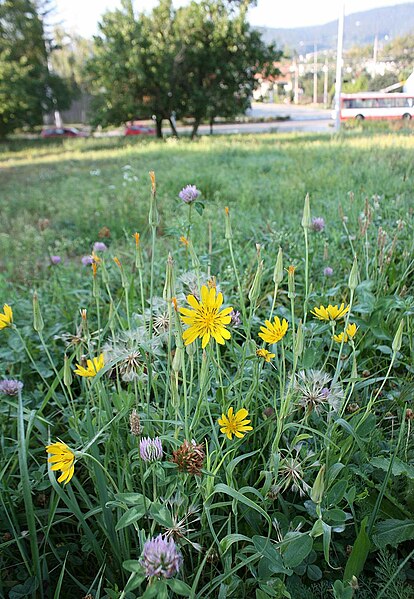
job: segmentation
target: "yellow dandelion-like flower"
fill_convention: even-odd
[[[320,320],[327,321],[335,321],[340,319],[344,317],[349,311],[349,307],[343,303],[339,306],[334,306],[330,304],[326,307],[321,304],[319,308],[315,307],[311,312],[314,316]]]
[[[77,367],[74,372],[80,376],[85,377],[94,377],[104,366],[104,355],[102,352],[98,357],[94,357],[92,360],[88,359],[86,368],[78,364],[76,364]]]
[[[66,484],[72,479],[74,472],[74,468],[75,454],[64,442],[57,442],[50,445],[46,446],[46,450],[51,456],[47,459],[51,466],[52,471],[60,470],[62,473],[58,479],[58,482]]]
[[[233,412],[233,407],[230,407],[227,413],[227,417],[223,412],[222,417],[218,419],[218,424],[221,426],[220,431],[227,436],[228,439],[232,440],[232,435],[234,435],[238,438],[243,438],[246,432],[253,430],[254,427],[248,426],[252,420],[245,420],[248,415],[248,411],[243,408],[237,411],[235,415]]]
[[[181,317],[183,322],[190,326],[183,332],[183,338],[185,345],[189,345],[198,338],[202,338],[202,348],[204,349],[212,337],[220,344],[224,344],[231,336],[230,332],[226,329],[226,325],[230,324],[231,318],[232,307],[227,307],[220,311],[220,308],[223,302],[223,296],[221,292],[217,293],[215,288],[208,289],[204,284],[201,289],[201,301],[199,301],[192,295],[187,295],[187,300],[192,309],[184,308],[180,308]]]
[[[275,354],[268,351],[269,350],[263,349],[257,349],[256,354],[259,357],[264,359],[265,361],[269,363],[275,356]]]
[[[13,321],[13,313],[12,309],[8,304],[4,304],[3,307],[3,313],[0,313],[0,330],[1,330],[11,325]]]
[[[267,343],[272,344],[276,343],[282,339],[285,335],[288,329],[288,323],[284,318],[282,321],[275,315],[273,323],[267,319],[265,322],[265,326],[260,327],[261,332],[258,334],[261,339]]]
[[[356,334],[358,329],[355,323],[351,323],[353,324],[349,324],[345,331],[333,336],[333,339],[338,343],[342,343],[343,340],[346,344],[349,340],[354,338]]]

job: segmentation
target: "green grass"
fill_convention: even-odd
[[[119,139],[12,142],[0,149],[1,187],[0,270],[9,279],[34,285],[47,274],[48,254],[60,254],[75,264],[86,254],[103,226],[110,227],[112,241],[116,246],[136,230],[144,233],[147,223],[149,170],[156,170],[163,233],[178,235],[182,211],[177,200],[177,192],[190,181],[202,190],[207,209],[207,216],[214,224],[215,237],[219,238],[224,230],[220,211],[227,204],[237,216],[236,234],[242,239],[257,240],[263,230],[269,227],[276,229],[298,218],[305,193],[310,193],[315,214],[323,215],[331,228],[339,226],[338,204],[349,204],[349,192],[354,192],[358,207],[362,207],[365,198],[378,194],[404,214],[413,199],[413,161],[414,137],[409,135],[364,135],[351,133],[339,138],[322,135],[273,135],[202,138],[193,144],[186,140],[148,141]],[[50,227],[40,234],[38,222],[42,219],[50,220]],[[205,240],[207,233],[205,223],[199,232]]]
[[[202,138],[196,142],[110,139],[55,142],[10,142],[1,153],[0,315],[6,302],[13,307],[13,323],[0,329],[0,379],[15,378],[25,384],[18,396],[0,392],[0,596],[10,599],[69,599],[91,595],[95,599],[173,599],[184,596],[194,599],[365,599],[410,599],[412,592],[414,481],[413,409],[414,331],[413,138],[403,132],[396,135],[350,132],[339,138],[321,135],[273,135]],[[240,325],[226,324],[231,337],[221,346],[211,340],[204,351],[199,340],[184,347],[186,324],[173,307],[188,307],[188,293],[200,296],[201,285],[220,286],[225,304],[241,312]],[[184,559],[172,578],[147,579],[140,560],[146,540],[168,532]],[[62,440],[76,456],[74,476],[66,486],[57,481],[59,474],[47,466],[45,445]],[[226,439],[217,420],[230,409],[247,408],[252,427],[243,438]],[[194,440],[205,454],[200,472],[179,472],[171,458],[184,441]],[[276,316],[287,321],[287,332],[277,343],[264,344],[258,333],[274,307]],[[81,255],[89,254],[103,227],[111,229],[94,278],[91,267],[81,266]],[[315,305],[347,304],[350,310],[336,323],[318,321],[311,312]],[[181,187],[192,182],[202,191],[203,211],[191,210],[177,198]],[[139,456],[141,437],[161,438],[165,455],[150,463]],[[95,377],[83,378],[74,369],[104,352],[104,366]],[[352,322],[358,327],[353,341],[340,344],[332,339]],[[133,408],[140,418],[140,431],[134,435],[128,426]],[[324,217],[327,228],[316,233],[307,218]],[[157,198],[151,196],[150,169],[157,173]],[[265,347],[274,354],[269,363],[255,353]],[[61,255],[64,262],[52,268],[49,255]],[[284,265],[274,269],[280,246]],[[186,249],[178,239],[183,234],[192,241]],[[350,588],[353,575],[358,578],[358,591]],[[141,233],[138,252],[132,234]],[[310,193],[310,215],[303,198]],[[328,265],[334,275],[323,274]]]

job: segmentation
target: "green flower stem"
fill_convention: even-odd
[[[304,312],[304,316],[303,323],[305,326],[306,322],[308,309],[309,289],[309,250],[308,235],[308,231],[307,227],[304,227],[305,251],[305,291],[304,306],[303,305]]]
[[[117,494],[121,492],[120,491],[117,485],[112,477],[107,470],[100,461],[90,454],[84,451],[79,451],[81,452],[75,452],[75,456],[78,457],[86,457],[90,459],[99,466],[106,475],[111,483],[114,489]]]
[[[246,326],[247,320],[247,316],[246,307],[244,299],[243,292],[236,265],[233,249],[232,239],[228,239],[229,249],[232,262],[233,270],[235,275],[239,296],[240,306],[242,313],[244,323]],[[248,340],[250,337],[250,328],[246,330]]]

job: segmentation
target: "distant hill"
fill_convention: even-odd
[[[404,35],[414,31],[414,2],[407,3],[355,13],[345,17],[344,38],[344,45],[348,48],[354,45],[365,45],[373,43],[376,34],[379,40],[383,40],[386,35],[391,39],[395,37]],[[318,50],[335,49],[337,41],[337,20],[321,25],[288,29],[277,28],[257,27],[263,33],[263,38],[267,43],[275,42],[279,48],[293,48],[302,53],[313,52],[315,41],[318,46]]]

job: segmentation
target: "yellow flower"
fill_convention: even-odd
[[[201,299],[200,303],[193,295],[187,295],[187,300],[192,309],[184,308],[180,308],[181,317],[183,322],[190,326],[183,332],[183,339],[186,346],[195,341],[198,337],[202,338],[202,348],[204,349],[212,337],[220,344],[224,344],[226,340],[230,339],[231,333],[225,328],[231,321],[231,317],[232,307],[228,307],[220,311],[220,308],[223,302],[223,296],[220,291],[216,296],[216,290],[213,286],[210,290],[207,286],[203,285],[201,289]]]
[[[269,363],[275,356],[275,354],[268,351],[269,350],[263,349],[257,349],[256,354],[257,356],[262,358],[267,362]]]
[[[74,473],[74,467],[75,455],[71,449],[64,443],[60,442],[57,442],[50,445],[46,446],[46,451],[52,456],[48,458],[48,462],[51,464],[51,470],[55,471],[59,469],[62,473],[58,479],[58,482],[66,484],[70,481]]]
[[[271,344],[277,343],[279,341],[284,337],[288,329],[288,322],[284,319],[280,321],[279,317],[275,316],[272,324],[269,320],[265,320],[265,326],[261,326],[260,328],[262,332],[258,334],[266,343]]]
[[[180,242],[184,247],[188,247],[189,243],[188,239],[184,236],[180,236]]]
[[[86,368],[78,364],[76,365],[77,367],[74,372],[80,376],[85,377],[94,377],[104,366],[104,354],[101,352],[100,356],[93,358],[93,360],[88,359]]]
[[[5,328],[11,325],[13,321],[13,314],[12,309],[8,304],[4,304],[3,307],[3,313],[0,313],[0,330]]]
[[[349,306],[345,306],[343,302],[339,307],[330,304],[326,307],[320,305],[320,308],[316,307],[310,312],[320,320],[329,321],[338,320],[345,316],[349,310]]]
[[[357,327],[355,323],[351,323],[353,324],[349,324],[345,331],[333,336],[333,339],[338,343],[342,343],[343,340],[346,344],[349,340],[354,338],[357,332]]]
[[[248,412],[245,408],[238,410],[237,414],[233,414],[233,406],[228,411],[227,416],[223,413],[221,418],[218,419],[218,424],[221,426],[220,431],[228,437],[231,441],[233,433],[237,438],[243,438],[244,434],[248,431],[254,430],[252,426],[248,426],[252,420],[244,420],[248,416]]]

